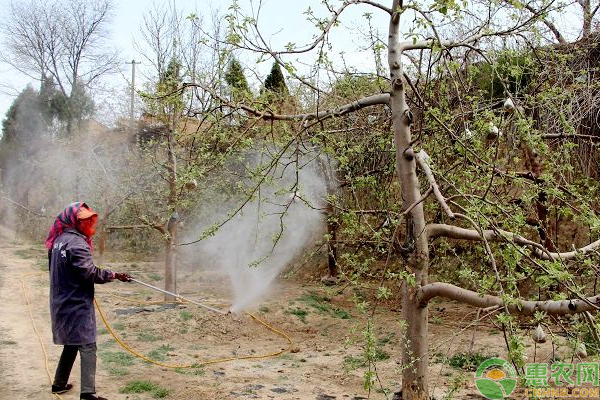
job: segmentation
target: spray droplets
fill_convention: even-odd
[[[274,179],[262,184],[258,195],[252,198],[211,237],[201,241],[197,249],[202,253],[200,258],[207,260],[213,268],[227,273],[230,279],[233,291],[233,304],[231,308],[232,313],[240,312],[253,306],[260,300],[266,296],[274,280],[302,251],[311,240],[317,239],[323,226],[320,202],[326,197],[325,182],[315,163],[303,164],[299,170],[289,167],[290,162],[283,160],[279,162],[285,166],[276,169],[273,173]],[[223,215],[215,215],[215,219],[228,219]],[[205,227],[210,226],[214,221],[206,221]],[[233,204],[230,208],[234,209],[238,204]],[[199,231],[205,230],[200,226]]]

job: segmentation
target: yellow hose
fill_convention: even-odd
[[[40,334],[35,323],[31,309],[31,305],[28,297],[24,281],[24,278],[31,275],[40,274],[36,272],[22,275],[19,279],[21,284],[22,292],[26,302],[29,316],[31,322],[35,333],[37,337],[44,356],[45,367],[49,381],[50,385],[52,385],[53,381],[49,367],[49,362],[47,353],[43,342]],[[57,400],[62,400],[62,398],[59,394],[53,393],[52,394]]]
[[[142,359],[147,362],[153,364],[168,368],[181,369],[189,368],[233,361],[236,360],[259,359],[274,357],[283,353],[291,349],[293,342],[289,335],[275,328],[251,313],[245,313],[248,315],[256,322],[262,325],[270,331],[286,339],[288,343],[288,347],[279,351],[261,355],[250,355],[216,359],[210,359],[203,362],[192,364],[166,364],[159,361],[153,360],[133,349],[120,338],[116,334],[108,322],[97,300],[94,298],[94,302],[101,318],[104,324],[109,332],[120,346],[135,356]]]
[[[259,359],[274,357],[286,352],[292,348],[293,342],[290,336],[274,327],[251,313],[245,313],[249,316],[256,322],[262,325],[267,329],[277,335],[286,339],[288,345],[285,349],[261,355],[250,355],[225,358],[211,359],[203,362],[192,364],[168,364],[153,360],[142,354],[134,350],[121,339],[117,335],[108,322],[97,300],[94,300],[95,305],[104,324],[117,343],[123,348],[135,356],[149,363],[167,368],[182,369],[240,360]],[[51,386],[53,381],[49,366],[48,354],[34,320],[30,302],[27,293],[24,278],[33,275],[40,275],[39,271],[22,275],[20,278],[21,287],[27,306],[29,317],[43,353],[46,372]],[[63,400],[59,394],[51,393],[57,400]]]

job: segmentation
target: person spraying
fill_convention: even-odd
[[[93,248],[92,237],[95,233],[99,215],[83,202],[75,202],[68,205],[56,218],[45,242],[48,252],[50,279],[50,306],[53,340],[55,344],[63,346],[52,386],[52,393],[63,393],[74,387],[68,381],[76,357],[79,352],[81,365],[81,377],[80,400],[108,400],[96,394],[95,380],[96,368],[96,323],[93,303],[94,295],[94,285],[107,283],[116,279],[125,282],[130,282],[132,278],[128,273],[120,273],[96,267],[92,259]]]

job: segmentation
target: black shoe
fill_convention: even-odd
[[[80,396],[80,400],[109,400],[105,398],[97,395],[94,393],[81,393]]]
[[[60,386],[52,385],[52,393],[55,394],[62,394],[68,391],[73,388],[73,385],[71,384],[67,384],[64,386]]]

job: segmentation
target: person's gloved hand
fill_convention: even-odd
[[[115,272],[115,279],[118,279],[119,281],[126,282],[131,282],[132,278],[128,273],[121,273]]]

